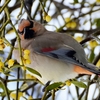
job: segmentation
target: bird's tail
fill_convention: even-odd
[[[97,75],[100,75],[100,68],[95,66],[96,65],[94,65],[90,63],[88,63],[88,67],[87,65],[89,71],[90,71]]]

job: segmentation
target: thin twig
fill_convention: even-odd
[[[24,0],[20,0],[22,3],[26,12],[28,16],[29,20],[32,20],[32,18],[29,12],[30,12],[27,8],[24,2]]]
[[[87,12],[89,13],[82,14],[76,18],[71,19],[73,20],[76,20],[81,17],[86,16],[84,15],[91,14],[92,13],[100,10],[100,8],[92,11]],[[66,23],[57,30],[60,31],[65,27],[67,23],[72,22],[70,21]]]
[[[43,96],[41,100],[46,100],[46,97],[47,91],[45,91]]]
[[[57,91],[53,90],[52,93],[52,100],[55,100],[55,92]]]
[[[84,94],[86,91],[86,89],[84,89],[82,93],[79,95],[78,100],[82,100],[82,98]]]
[[[19,81],[17,81],[16,92],[16,100],[18,100],[18,96],[19,86]],[[19,79],[20,75],[20,68],[18,68],[17,73],[17,79]]]
[[[93,37],[90,37],[90,36],[86,38],[80,42],[81,45],[85,45],[83,44],[93,39]]]
[[[90,85],[90,82],[88,82],[86,91],[85,100],[89,99],[88,98],[89,89]],[[88,78],[90,81],[90,76]]]
[[[0,81],[2,84],[6,95],[8,100],[10,100],[10,99],[8,91],[7,86],[5,86],[4,82],[5,84],[4,80],[5,81],[4,79],[0,77]]]
[[[94,60],[93,59],[93,64],[96,65],[100,58],[100,52]]]
[[[31,88],[32,88],[36,85],[38,84],[36,82],[32,84],[22,91],[23,92],[24,92],[30,89]]]
[[[0,8],[0,14],[4,9],[6,6],[7,8],[7,4],[12,0],[7,0],[4,4],[2,8]]]

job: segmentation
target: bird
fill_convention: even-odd
[[[48,31],[42,24],[33,20],[21,19],[18,25],[18,30],[19,36],[21,40],[21,48],[30,50],[30,54],[31,64],[28,65],[28,68],[29,67],[36,70],[37,71],[41,74],[41,77],[35,74],[33,74],[36,78],[40,80],[43,84],[45,84],[49,81],[56,82],[64,82],[69,79],[73,79],[74,78],[80,74],[84,74],[91,75],[93,74],[100,75],[100,69],[91,63],[88,62],[86,58],[84,50],[81,44],[76,41],[73,37],[69,35],[64,33]],[[20,56],[19,51],[15,49],[14,52],[14,57],[19,63]],[[14,46],[17,48],[18,48],[18,43]]]

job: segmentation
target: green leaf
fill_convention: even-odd
[[[0,83],[0,88],[4,90],[4,88],[1,82]]]
[[[75,5],[77,3],[79,3],[78,0],[74,0]]]
[[[94,49],[92,49],[89,59],[89,62],[92,62],[93,61],[95,56],[94,51]]]
[[[0,96],[2,96],[2,97],[6,95],[5,92],[5,90],[3,85],[0,81],[0,89],[4,90],[1,92],[0,91]]]
[[[37,71],[29,67],[26,67],[26,69],[30,72],[39,76],[42,77],[40,73]]]
[[[96,24],[97,27],[100,27],[100,18],[98,18],[94,20],[93,24]]]
[[[99,27],[100,27],[100,19],[97,19],[96,26]]]
[[[16,68],[22,67],[22,65],[13,65],[12,67],[8,69],[7,67],[6,70],[4,73],[7,73],[11,71]]]
[[[15,76],[8,73],[4,72],[5,75],[8,76],[14,77]]]
[[[6,92],[0,92],[0,96],[2,96],[2,97],[7,95],[4,93]]]
[[[2,97],[6,96],[6,95],[5,91],[1,92],[0,93],[1,98]],[[8,93],[10,94],[11,91],[7,89]]]
[[[22,65],[14,65],[9,69],[11,70],[17,68],[22,67]]]
[[[83,88],[87,88],[87,85],[85,83],[73,80],[71,81],[75,86]]]
[[[61,82],[55,82],[57,83],[50,84],[50,85],[46,87],[46,90],[47,92],[57,88],[61,86],[63,83]]]
[[[26,89],[27,87],[28,89],[28,83],[27,85],[26,83],[22,85],[20,89],[22,91]]]
[[[83,24],[84,25],[89,21],[87,20],[85,20]]]
[[[4,51],[0,50],[0,54],[4,54]]]

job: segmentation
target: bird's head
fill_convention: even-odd
[[[18,32],[22,40],[23,39],[30,39],[42,34],[43,34],[46,29],[45,29],[43,25],[39,23],[32,20],[30,21],[31,20],[22,19],[19,24],[18,27]]]

